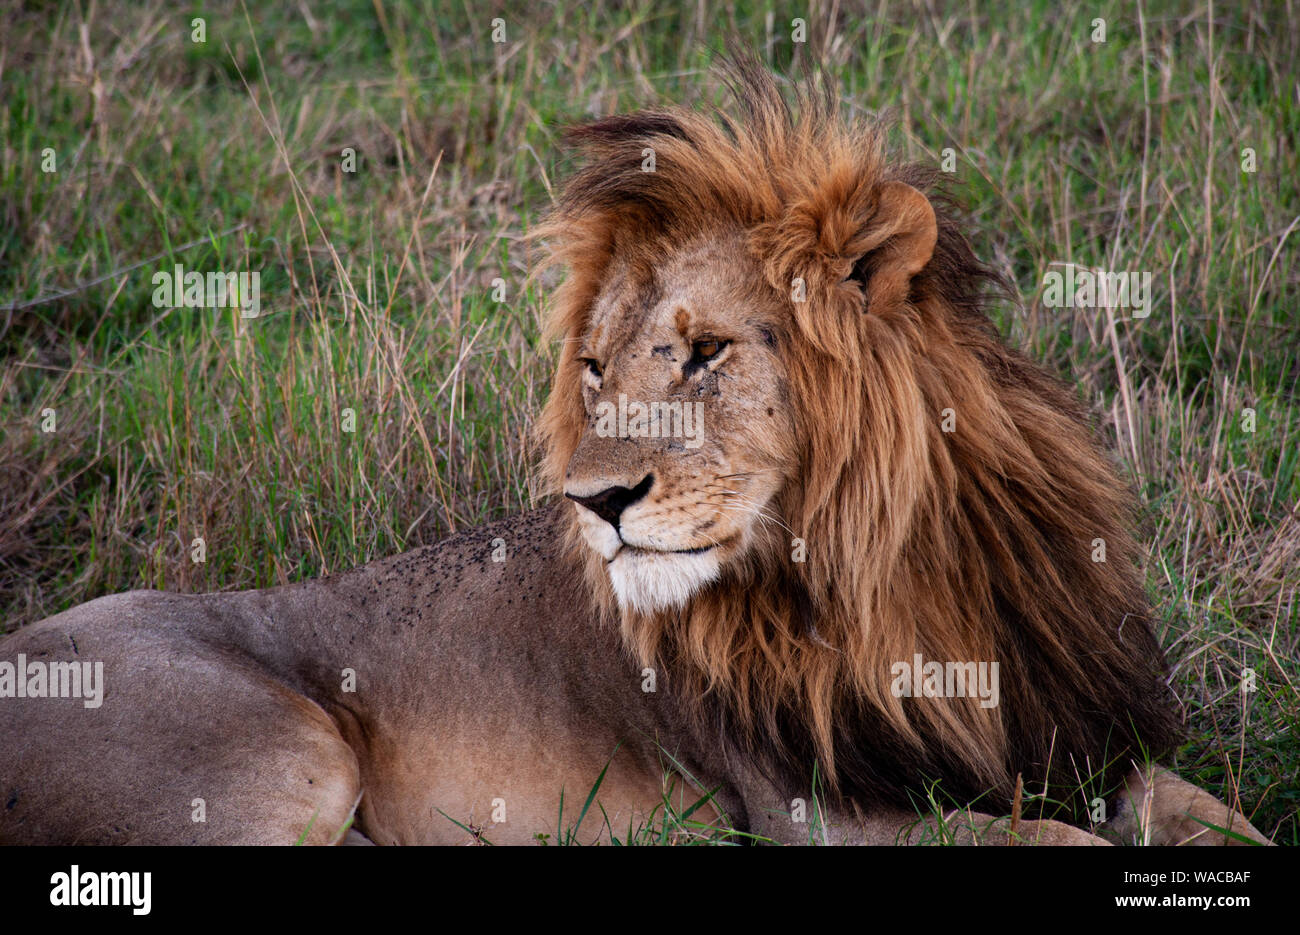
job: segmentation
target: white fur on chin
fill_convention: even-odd
[[[644,613],[666,610],[684,605],[699,589],[718,578],[720,566],[715,550],[703,553],[688,554],[656,552],[623,547],[606,567],[619,604]]]

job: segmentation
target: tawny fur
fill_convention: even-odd
[[[788,321],[780,351],[799,416],[795,422],[798,465],[775,505],[782,524],[807,544],[807,562],[791,562],[791,536],[773,523],[750,550],[682,610],[648,615],[616,606],[602,565],[574,533],[571,546],[587,554],[588,582],[603,617],[619,621],[627,642],[645,664],[664,664],[723,739],[790,783],[809,779],[815,761],[833,788],[856,800],[899,802],[928,776],[957,798],[1010,791],[1016,774],[1069,786],[1094,775],[1097,790],[1111,782],[1105,767],[1167,752],[1180,733],[1128,528],[1131,499],[1069,390],[999,340],[983,309],[999,278],[974,258],[929,170],[888,161],[877,125],[842,123],[828,97],[800,94],[791,108],[766,72],[743,64],[734,70],[739,116],[668,109],[596,121],[570,134],[585,162],[569,183],[541,236],[556,244],[553,259],[569,270],[549,323],[549,335],[564,339],[554,390],[542,418],[549,478],[557,491],[586,426],[577,356],[593,302],[616,261],[634,282],[653,282],[656,266],[680,244],[735,229]],[[927,660],[999,660],[1005,695],[995,710],[971,700],[896,698],[889,692],[891,664],[919,653]],[[929,192],[936,218],[932,256],[919,271],[904,268],[924,219],[897,218],[896,183]],[[791,301],[794,279],[803,279],[807,301]],[[1096,539],[1105,540],[1105,562],[1093,561]],[[642,171],[646,149],[655,153],[655,172]],[[955,432],[941,430],[946,409],[955,420]]]

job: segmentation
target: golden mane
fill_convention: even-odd
[[[857,802],[902,802],[928,778],[957,801],[1011,793],[1018,773],[1065,794],[1091,776],[1088,797],[1109,790],[1106,769],[1173,746],[1180,732],[1128,531],[1131,501],[1069,390],[1000,341],[984,310],[988,287],[1001,281],[976,260],[930,170],[888,161],[880,127],[841,121],[832,95],[797,90],[789,104],[765,69],[741,62],[728,71],[739,113],[663,109],[598,120],[569,132],[583,160],[539,232],[569,274],[555,296],[547,333],[565,339],[540,428],[547,447],[545,473],[556,492],[585,425],[576,345],[614,255],[649,274],[668,249],[691,238],[738,229],[792,318],[783,352],[796,419],[802,482],[778,496],[774,512],[806,546],[806,562],[792,562],[790,536],[768,528],[748,557],[679,611],[646,615],[616,606],[601,562],[571,529],[570,546],[581,559],[601,616],[617,622],[632,651],[728,750],[748,757],[793,795],[809,789],[815,762],[831,791]],[[999,662],[1002,703],[986,709],[975,699],[898,698],[890,690],[892,665],[919,654],[926,660]],[[901,181],[929,195],[939,231],[931,261],[907,283],[892,266],[891,241],[872,243],[872,222],[889,209],[882,187]],[[806,302],[789,301],[793,278],[806,282]],[[1096,539],[1105,540],[1105,562],[1093,561]],[[950,408],[956,431],[941,428]],[[641,170],[650,149],[656,170]]]

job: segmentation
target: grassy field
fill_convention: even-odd
[[[537,339],[549,281],[524,288],[537,248],[522,242],[567,168],[559,134],[564,124],[652,103],[722,99],[710,61],[733,32],[783,75],[807,58],[823,62],[838,80],[845,110],[889,113],[896,150],[921,163],[954,159],[953,181],[969,206],[976,251],[1013,278],[1024,304],[999,310],[1002,333],[1080,387],[1141,496],[1149,584],[1194,739],[1178,755],[1180,774],[1241,807],[1276,841],[1300,844],[1300,309],[1299,36],[1294,5],[1256,0],[1214,5],[1030,0],[1014,12],[999,5],[811,0],[797,9],[751,3],[464,4],[435,1],[174,5],[146,3],[29,3],[0,15],[0,620],[7,631],[101,594],[143,586],[192,591],[274,586],[395,553],[535,502],[533,420],[547,389],[552,350]],[[1153,273],[1151,317],[1044,306],[1043,277],[1063,263]],[[157,308],[151,276],[179,264],[188,270],[260,270],[262,316],[243,321],[234,310]],[[791,41],[792,17],[806,20],[806,43]],[[204,538],[206,563],[190,561],[194,538]],[[1256,691],[1241,691],[1243,668],[1254,670]],[[504,42],[493,42],[493,16],[504,20]]]

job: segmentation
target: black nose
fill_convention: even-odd
[[[629,506],[645,496],[653,485],[653,475],[648,475],[634,487],[613,486],[591,496],[578,496],[566,493],[569,498],[593,511],[617,530],[622,512]]]

